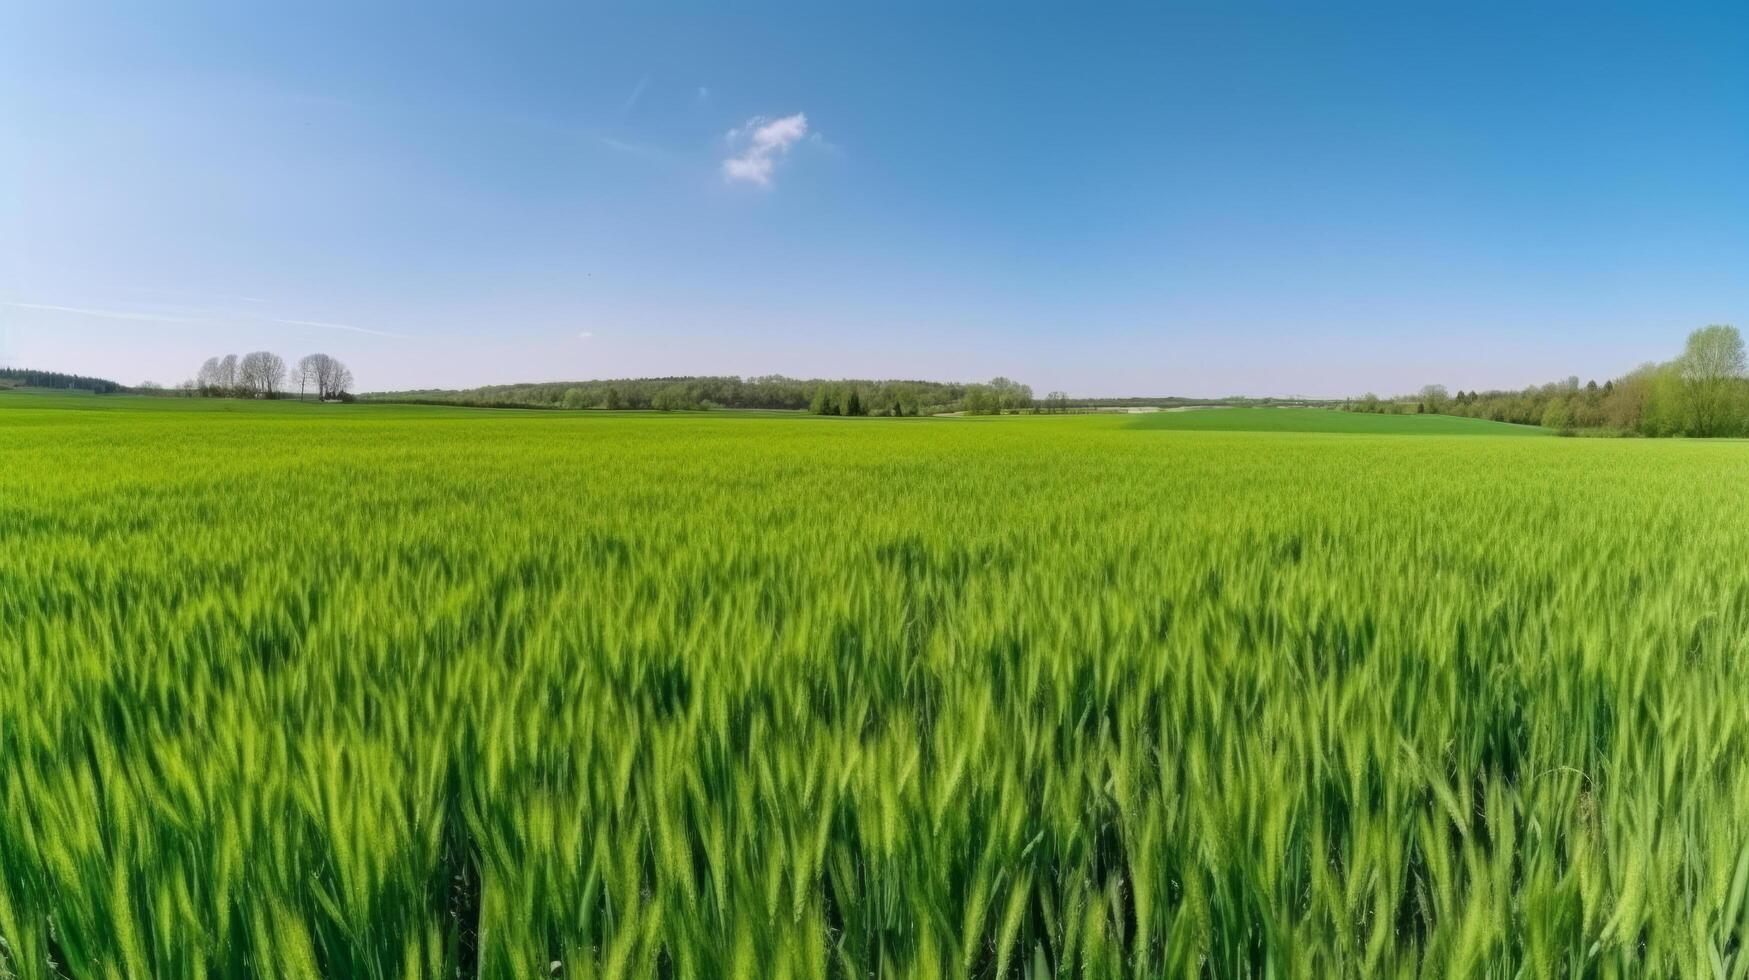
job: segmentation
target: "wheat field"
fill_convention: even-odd
[[[1749,458],[1742,443],[1160,430],[1115,417],[887,420],[613,415],[4,395],[0,412],[0,977],[822,977],[1744,977],[1749,971]]]

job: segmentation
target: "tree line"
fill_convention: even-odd
[[[796,379],[775,375],[742,378],[733,376],[692,376],[501,385],[461,390],[434,389],[368,394],[360,397],[370,400],[468,405],[480,407],[683,411],[719,409],[763,409],[805,411],[826,415],[917,416],[964,410],[981,414],[1033,409],[1032,391],[1027,386],[999,377],[983,385],[912,380]]]
[[[1461,391],[1452,396],[1443,385],[1427,385],[1417,395],[1387,400],[1371,394],[1343,405],[1347,410],[1392,413],[1429,412],[1548,427],[1563,433],[1595,432],[1656,437],[1665,436],[1709,437],[1749,436],[1749,362],[1739,330],[1729,325],[1712,325],[1690,333],[1683,352],[1671,361],[1646,364],[1600,385],[1594,379],[1582,385],[1577,377],[1517,391]]]
[[[986,383],[954,383],[911,380],[795,379],[776,374],[743,378],[732,376],[690,376],[513,384],[466,389],[430,389],[362,394],[364,400],[503,408],[699,411],[721,408],[805,411],[821,415],[903,417],[959,412],[980,415],[1025,412],[1051,414],[1137,406],[1210,405],[1288,405],[1339,404],[1295,398],[1245,398],[1197,399],[1180,397],[1074,398],[1058,390],[1036,399],[1030,387],[1000,376]]]
[[[306,355],[290,368],[280,356],[268,351],[254,351],[241,356],[230,354],[208,358],[201,366],[195,378],[181,385],[183,391],[207,397],[235,397],[278,398],[296,394],[300,399],[314,395],[319,400],[350,400],[354,379],[349,369],[339,359],[324,353]]]
[[[24,387],[87,391],[99,394],[109,394],[123,391],[123,386],[114,381],[71,374],[20,368],[0,368],[0,387]]]
[[[915,404],[908,404],[899,393],[886,388],[890,383],[879,383],[872,389],[865,389],[863,382],[840,382],[820,385],[811,399],[808,410],[818,415],[903,417],[922,414]],[[940,411],[958,410],[970,415],[992,415],[1041,410],[1041,404],[1035,401],[1030,386],[998,376],[987,383],[966,384],[957,402],[941,406]]]

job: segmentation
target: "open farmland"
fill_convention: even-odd
[[[1446,415],[1393,415],[1340,411],[1328,409],[1283,407],[1279,408],[1208,408],[1147,413],[1131,416],[1130,425],[1135,428],[1189,431],[1237,431],[1351,433],[1393,435],[1478,435],[1501,436],[1547,435],[1552,434],[1539,427]]]
[[[1743,976],[1749,969],[1749,688],[1749,457],[1741,443],[1189,430],[1216,413],[920,420],[642,416],[11,395],[0,396],[0,976],[498,977]]]

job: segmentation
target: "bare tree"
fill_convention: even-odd
[[[317,372],[317,388],[322,394],[322,399],[330,399],[346,393],[346,388],[352,387],[352,373],[339,361],[338,357],[330,357],[325,353],[311,353],[310,359]]]
[[[236,355],[226,355],[221,358],[217,357],[208,358],[201,367],[196,378],[196,383],[202,394],[210,397],[236,394],[239,384],[239,363]]]
[[[348,394],[353,384],[353,377],[349,369],[337,359],[328,357],[325,369],[321,377],[321,386],[324,399],[336,398]]]
[[[293,368],[291,374],[291,383],[298,387],[300,400],[303,399],[309,386],[317,384],[319,377],[318,359],[327,355],[314,354],[301,357]]]
[[[259,397],[273,398],[280,389],[286,375],[284,360],[268,351],[256,351],[245,355],[241,363],[240,376],[243,387]]]
[[[210,357],[203,364],[197,373],[196,382],[202,394],[209,395],[215,395],[220,385],[219,380],[220,362],[218,357]]]
[[[293,376],[294,380],[314,385],[319,399],[326,400],[346,394],[354,382],[351,373],[338,359],[324,353],[316,353],[300,358]]]
[[[259,385],[257,374],[261,366],[254,352],[244,355],[240,363],[238,375],[239,386],[242,390],[251,394],[259,394]]]

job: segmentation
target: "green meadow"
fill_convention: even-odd
[[[1317,432],[1407,435],[1473,435],[1506,436],[1548,435],[1553,434],[1539,427],[1446,415],[1389,415],[1340,411],[1327,408],[1209,408],[1143,413],[1130,416],[1132,427],[1182,431]]]
[[[1749,961],[1749,454],[1731,442],[1524,438],[1542,431],[1461,419],[1270,409],[968,420],[611,414],[0,394],[0,976],[28,978],[881,977],[1745,977]]]

